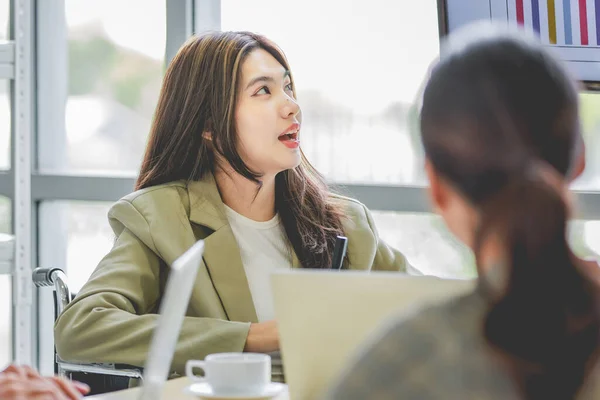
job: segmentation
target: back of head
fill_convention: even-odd
[[[478,24],[451,37],[443,50],[441,60],[433,70],[424,93],[421,120],[422,139],[427,158],[437,173],[464,197],[479,214],[474,250],[479,257],[480,245],[491,237],[500,241],[505,253],[507,283],[500,296],[495,299],[484,324],[484,332],[489,343],[508,361],[509,371],[526,398],[573,398],[584,382],[590,362],[599,345],[598,290],[582,271],[580,264],[569,248],[566,239],[568,212],[565,187],[581,145],[576,88],[561,64],[528,33],[488,24]]]

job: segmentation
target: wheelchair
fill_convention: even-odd
[[[130,379],[136,379],[143,382],[143,368],[122,364],[86,363],[70,362],[59,357],[54,347],[54,368],[56,374],[65,378],[82,382],[90,386],[90,395],[107,393],[128,388]],[[67,277],[63,270],[56,268],[46,269],[37,267],[32,274],[33,283],[38,287],[53,287],[54,307],[54,317],[55,321],[74,297],[68,286]]]

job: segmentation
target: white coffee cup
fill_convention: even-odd
[[[186,373],[187,377],[196,382],[206,382],[216,394],[258,394],[263,392],[271,381],[271,359],[269,355],[256,353],[216,353],[207,356],[204,361],[196,360],[189,360],[186,364]],[[199,369],[204,371],[204,376],[198,376],[194,374],[194,369]]]

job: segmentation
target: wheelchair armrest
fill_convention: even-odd
[[[112,364],[90,363],[76,363],[64,361],[57,356],[56,359],[58,365],[60,369],[65,372],[77,372],[90,373],[104,375],[119,376],[143,380],[143,369],[137,367],[124,364]]]
[[[68,286],[67,277],[63,270],[59,268],[43,269],[45,268],[37,268],[32,273],[32,280],[37,287],[54,286],[56,294],[56,316],[60,315],[64,309],[72,299],[72,297]]]
[[[58,271],[65,273],[59,268],[52,268],[48,269],[44,268],[36,268],[32,273],[32,280],[36,287],[40,287],[53,286],[54,284],[54,280],[52,274]]]

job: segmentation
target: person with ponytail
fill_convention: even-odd
[[[343,264],[344,269],[413,271],[401,253],[389,247],[379,238],[370,213],[361,202],[333,194],[321,176],[304,157],[300,144],[302,139],[301,114],[289,65],[283,53],[276,44],[262,36],[248,32],[209,32],[191,38],[184,44],[167,69],[135,192],[118,201],[109,211],[109,221],[116,237],[113,249],[100,263],[86,284],[57,320],[55,327],[56,351],[63,360],[144,365],[169,266],[197,240],[204,239],[204,255],[174,355],[172,371],[183,375],[187,359],[203,359],[208,354],[222,352],[276,352],[279,348],[279,338],[272,302],[269,275],[271,271],[295,268],[326,269],[331,267],[334,244],[338,235],[348,236],[347,257]],[[280,363],[273,368],[274,380],[283,379]]]
[[[576,257],[567,243],[567,222],[573,211],[568,192],[569,183],[582,173],[585,163],[584,147],[580,130],[577,90],[561,63],[526,31],[482,22],[452,34],[443,47],[439,63],[433,68],[423,94],[420,122],[432,203],[451,231],[474,251],[479,277],[475,292],[440,305],[421,309],[390,323],[361,354],[329,393],[331,399],[600,399],[598,352],[600,348],[600,294],[598,263]]]

